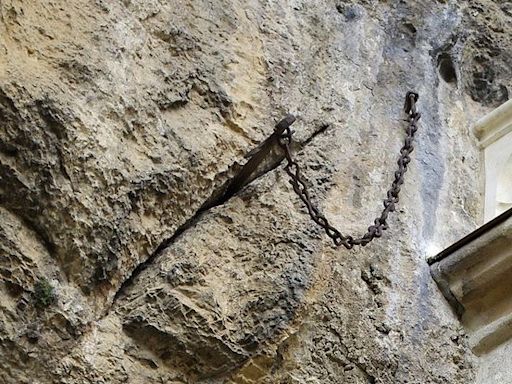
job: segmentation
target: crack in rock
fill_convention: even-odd
[[[247,186],[264,176],[278,167],[284,158],[284,155],[276,144],[262,164],[255,170],[247,181],[233,189],[229,190],[232,180],[236,178],[240,170],[232,177],[225,182],[222,186],[212,193],[210,197],[205,202],[195,213],[195,214],[176,230],[172,236],[162,241],[152,254],[145,260],[137,265],[127,279],[125,279],[115,294],[111,304],[107,309],[102,317],[103,318],[107,316],[114,305],[141,272],[154,262],[159,255],[167,248],[175,242],[178,237],[198,222],[204,213],[215,207],[225,204]],[[317,136],[325,132],[331,126],[326,123],[322,123],[311,135],[301,142],[292,142],[294,151],[302,150],[306,146],[310,144]],[[235,163],[232,167],[236,167],[239,163]]]

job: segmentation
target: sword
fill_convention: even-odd
[[[233,179],[227,188],[221,200],[225,201],[247,184],[247,181],[261,163],[268,155],[272,149],[278,142],[285,130],[289,128],[294,123],[296,119],[292,114],[288,114],[280,121],[276,125],[273,133],[256,147],[248,153],[245,157],[250,159],[247,162]]]

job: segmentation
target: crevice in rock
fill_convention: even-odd
[[[138,264],[127,279],[126,278],[117,291],[114,296],[112,305],[121,297],[126,290],[133,282],[139,274],[145,270],[149,265],[151,265],[162,252],[173,243],[174,243],[177,238],[188,229],[195,225],[199,220],[204,211],[198,210],[195,214],[175,231],[173,235],[169,238],[164,239],[150,256],[144,261]]]
[[[233,164],[231,168],[236,168],[234,175],[215,191],[211,195],[195,213],[192,217],[179,227],[170,238],[164,239],[151,255],[144,261],[137,265],[130,275],[121,285],[115,294],[111,305],[107,310],[104,316],[108,315],[110,310],[119,298],[122,297],[127,288],[131,285],[138,275],[154,262],[159,255],[168,247],[175,242],[178,237],[198,222],[205,212],[213,208],[224,204],[239,193],[245,187],[278,167],[284,156],[277,143],[275,143],[273,150],[267,157],[261,167],[257,168],[246,182],[239,185],[233,186],[232,183],[239,173],[242,167],[237,163]],[[307,139],[302,142],[293,142],[293,151],[300,150],[310,143],[319,135],[325,132],[330,126],[330,124],[322,123],[318,127]]]

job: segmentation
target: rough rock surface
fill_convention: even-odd
[[[257,1],[220,0],[214,1],[54,1],[35,4],[18,0],[2,0],[0,7],[0,382],[13,383],[471,383],[474,363],[458,323],[430,278],[425,258],[472,229],[480,217],[480,157],[469,129],[472,122],[512,93],[510,39],[512,19],[508,2],[474,0],[465,5],[441,1],[394,2],[317,0]],[[272,124],[288,112],[296,114],[297,154],[321,210],[346,233],[362,233],[380,209],[380,201],[392,179],[396,158],[403,136],[402,98],[410,88],[420,93],[421,126],[406,183],[402,189],[399,214],[393,216],[385,236],[361,250],[334,249],[319,229],[310,222],[281,168],[260,170],[254,182],[216,207],[216,199],[245,161],[244,156],[272,131]]]

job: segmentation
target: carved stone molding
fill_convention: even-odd
[[[444,251],[430,261],[431,267],[431,274],[442,292],[460,318],[462,323],[468,332],[471,346],[475,354],[480,355],[489,351],[506,341],[512,336],[512,208]]]
[[[485,221],[489,221],[497,215],[512,207],[512,100],[509,100],[477,122],[473,128],[473,132],[479,141],[479,144],[483,150],[485,161],[485,211],[484,213]]]

